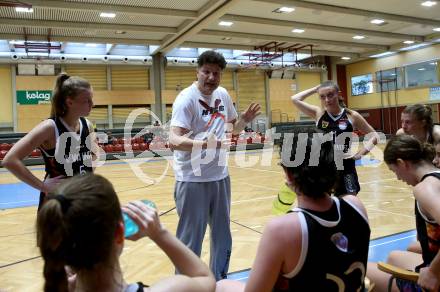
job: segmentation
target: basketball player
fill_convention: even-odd
[[[347,195],[341,198],[330,196],[337,174],[334,156],[333,144],[330,140],[321,144],[321,149],[312,149],[313,140],[310,136],[306,141],[305,153],[302,162],[298,162],[297,155],[298,136],[293,136],[292,153],[282,153],[282,159],[281,164],[285,174],[287,184],[297,195],[297,201],[298,207],[293,209],[291,213],[275,218],[268,223],[263,233],[247,284],[228,280],[224,280],[217,283],[217,292],[234,291],[260,291],[264,292],[277,291],[359,291],[363,286],[368,255],[370,230],[365,208],[357,196]],[[309,161],[316,158],[318,163],[312,166]]]
[[[433,165],[434,150],[431,144],[421,142],[413,136],[403,134],[392,138],[387,144],[384,151],[384,159],[390,170],[396,174],[397,178],[414,187],[413,192],[416,202],[415,207],[417,234],[421,248],[421,253],[416,253],[409,251],[394,251],[389,255],[388,262],[393,265],[408,270],[414,270],[419,273],[418,285],[399,279],[392,283],[392,291],[421,291],[421,287],[427,291],[439,291],[440,283],[440,201],[440,170]],[[368,276],[375,284],[378,291],[386,291],[390,278],[390,274],[379,271],[375,263],[368,263]]]
[[[326,133],[332,133],[335,145],[335,149],[343,152],[346,156],[343,162],[343,170],[338,170],[339,178],[335,188],[335,195],[339,196],[347,194],[355,195],[360,191],[360,187],[354,161],[359,159],[370,151],[378,141],[378,136],[375,131],[361,115],[357,112],[346,108],[342,101],[338,85],[332,81],[327,81],[319,85],[296,94],[291,98],[294,105],[301,111],[316,121],[317,128]],[[355,129],[367,135],[373,133],[366,144],[365,142],[366,147],[361,147],[359,151],[353,155],[350,155],[351,139],[347,138],[342,141],[338,141],[338,136],[344,133],[352,133]],[[316,93],[319,95],[321,102],[321,108],[303,101],[308,97]]]
[[[93,153],[89,148],[93,143],[87,144],[87,139],[94,142],[94,135],[87,137],[94,131],[91,123],[84,117],[88,115],[93,107],[92,94],[92,89],[88,81],[82,78],[61,73],[57,78],[51,101],[51,117],[40,123],[14,145],[4,158],[3,165],[22,181],[41,191],[38,209],[44,202],[46,194],[50,191],[65,177],[93,171],[92,166]],[[46,175],[43,180],[38,179],[21,161],[36,148],[40,149],[44,158]]]

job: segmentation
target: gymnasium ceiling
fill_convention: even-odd
[[[296,0],[292,1],[280,0],[110,0],[75,0],[61,1],[49,0],[0,1],[0,40],[7,40],[9,44],[8,49],[14,52],[13,40],[44,41],[58,42],[61,54],[68,43],[105,43],[105,53],[109,54],[117,45],[138,45],[148,48],[147,54],[159,53],[168,54],[178,48],[218,48],[244,50],[252,50],[264,47],[269,48],[301,48],[299,52],[310,53],[311,44],[315,55],[321,55],[352,58],[344,62],[351,62],[361,58],[367,58],[377,53],[396,52],[417,46],[431,45],[440,41],[440,2],[430,7],[420,5],[425,0]],[[291,13],[274,13],[280,7],[295,8]],[[33,12],[16,12],[18,6],[32,7]],[[103,12],[116,14],[113,18],[104,18],[99,15]],[[219,26],[220,21],[232,22],[232,26]],[[379,19],[385,22],[379,25],[370,23],[374,19]],[[363,39],[354,39],[353,36],[363,36]],[[298,28],[298,32],[291,31]]]

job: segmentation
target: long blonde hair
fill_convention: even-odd
[[[67,113],[66,100],[68,96],[74,98],[78,95],[84,90],[88,90],[91,88],[90,83],[86,80],[80,77],[76,76],[70,76],[66,73],[60,73],[56,80],[55,85],[52,96],[51,103],[51,117],[63,117]]]

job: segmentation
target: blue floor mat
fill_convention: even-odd
[[[33,188],[26,184],[21,182],[22,183],[4,184],[0,184],[0,209],[4,209],[34,206],[38,205],[39,199],[39,191]]]
[[[356,159],[355,164],[356,166],[360,166],[373,165],[378,164],[382,161],[376,159],[372,159],[365,158],[357,160]]]

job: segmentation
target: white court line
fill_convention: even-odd
[[[382,243],[374,244],[376,245],[372,245],[368,248],[370,248],[386,244],[398,241],[409,238],[415,237],[417,235],[415,234],[413,235],[412,235],[400,238],[393,240],[387,241]]]
[[[231,176],[231,181],[235,183],[236,182],[243,182],[249,181],[249,177],[245,177],[235,178],[235,176]],[[268,176],[268,174],[254,174],[253,176],[252,174],[252,179],[259,179],[260,177],[265,178],[269,178],[273,176]],[[281,179],[281,176],[280,177]]]
[[[251,186],[265,189],[270,190],[280,191],[279,190],[279,188],[273,188],[259,185],[247,183],[246,182],[242,182],[240,183],[245,184]]]
[[[377,183],[385,181],[396,180],[396,178],[389,178],[387,179],[383,179],[377,180],[366,182],[360,182],[360,185],[366,184]]]
[[[381,212],[390,214],[394,215],[407,217],[411,218],[415,218],[414,214],[413,216],[401,214],[387,211],[378,209],[372,209],[370,208],[369,210]]]
[[[276,197],[276,195],[271,195],[273,196],[262,197],[250,199],[241,200],[232,202],[231,205],[234,205],[246,202],[255,201],[263,200],[272,199]]]
[[[386,185],[382,187],[386,188],[390,188],[402,190],[408,190],[410,189],[406,188],[391,186]]]
[[[230,168],[238,168],[242,169],[251,170],[263,172],[282,173],[281,172],[281,170],[279,171],[268,170],[258,169],[250,167],[246,167],[232,166],[227,166]]]

